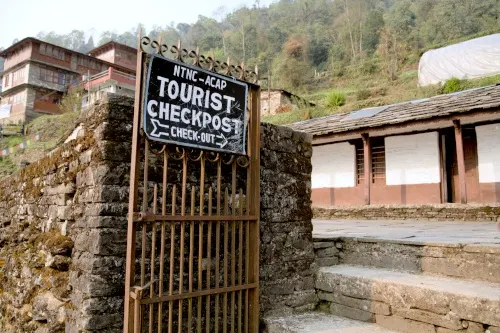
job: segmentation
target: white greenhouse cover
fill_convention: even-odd
[[[418,81],[419,86],[426,86],[443,82],[453,77],[461,79],[471,79],[478,78],[500,74],[500,33],[478,38],[437,49],[428,51],[423,54],[419,62]]]

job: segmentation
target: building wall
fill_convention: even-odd
[[[371,179],[370,204],[408,204],[441,203],[441,177],[438,138],[437,132],[420,134],[405,136],[397,136],[385,138],[385,154],[386,166],[385,179]],[[338,143],[322,146],[315,146],[312,161],[313,166],[312,181],[312,201],[315,206],[336,206],[363,205],[365,201],[365,179],[361,179],[357,182],[355,150],[355,146],[348,143]]]
[[[54,65],[68,70],[80,73],[86,73],[90,71],[90,75],[96,74],[108,68],[108,66],[97,59],[81,54],[76,53],[70,50],[63,48],[57,48],[59,52],[64,52],[64,58],[47,55],[48,52],[41,52],[41,48],[44,44],[45,49],[49,46],[42,42],[34,42],[33,47],[33,51],[30,59],[39,61],[49,65]]]
[[[129,49],[122,48],[118,45],[118,49],[115,50],[115,58],[113,62],[114,63],[135,71],[136,70],[137,56],[137,52],[129,50]]]
[[[500,202],[500,123],[495,123],[476,127],[477,141],[477,148],[478,166],[479,180],[480,202]]]
[[[114,49],[110,49],[110,50],[104,52],[96,56],[97,59],[99,59],[112,63],[114,63],[115,57],[115,51]]]
[[[346,142],[344,143],[340,143],[314,147],[312,161],[313,161],[312,184],[312,188],[349,188],[355,186],[356,171],[355,166],[355,147]]]
[[[34,41],[33,44],[32,54],[30,59],[40,61],[48,64],[52,64],[64,68],[71,69],[71,58],[73,52],[64,48],[54,46],[50,46],[47,44],[42,42],[38,42]],[[57,49],[58,54],[64,54],[64,56],[60,58],[49,54],[47,47],[49,47],[52,49]],[[41,52],[41,47],[45,48],[46,52]]]
[[[29,72],[29,64],[25,64],[20,66],[12,67],[8,72],[4,72],[1,82],[2,92],[5,92],[17,86],[28,82]]]
[[[13,54],[6,58],[4,64],[4,71],[6,71],[12,67],[30,58],[32,53],[32,44],[30,43],[25,43]]]
[[[401,136],[394,136],[385,138],[386,168],[386,185],[392,185],[434,184],[440,183],[440,155],[438,143],[438,132],[430,132],[421,134]]]
[[[25,122],[28,122],[33,119],[40,115],[40,114],[34,111],[34,105],[36,97],[36,89],[32,88],[28,88],[27,91],[27,103],[25,111]]]
[[[23,89],[14,91],[8,95],[4,96],[2,99],[2,106],[7,104],[11,105],[11,109],[9,117],[0,119],[0,124],[23,123],[25,118],[25,111],[27,103],[28,95],[28,89]]]
[[[48,89],[60,91],[64,91],[68,88],[70,81],[65,78],[63,82],[59,80],[59,76],[63,74],[68,75],[75,78],[76,74],[53,67],[41,65],[33,62],[30,66],[29,77],[29,83],[35,85]],[[47,77],[40,74],[42,70],[47,70],[51,71],[55,74],[57,78],[57,82],[52,82],[49,80],[43,79]]]
[[[270,95],[271,95],[270,101],[269,98],[269,93],[266,91],[262,91],[261,94],[261,114],[264,115],[272,115],[276,114],[276,110],[281,104],[282,103],[281,92],[277,91],[271,91]]]

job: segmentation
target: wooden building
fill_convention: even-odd
[[[115,80],[116,84],[121,84],[127,89],[134,87],[135,77],[135,68],[129,64],[136,58],[136,50],[127,46],[112,42],[104,45],[94,50],[89,54],[83,54],[29,37],[0,52],[0,57],[5,58],[4,70],[0,75],[1,86],[0,124],[13,123],[25,123],[41,114],[56,114],[60,112],[58,106],[63,94],[71,87],[86,80],[86,89],[94,88],[97,92],[106,81],[105,89],[109,89],[109,80]],[[99,79],[99,82],[92,82],[93,79]],[[115,56],[119,53],[120,57]]]
[[[292,128],[313,134],[313,146],[312,201],[315,206],[328,206],[382,204],[494,203],[500,201],[500,84],[466,91],[398,104],[360,110],[345,114],[336,114],[293,124]]]

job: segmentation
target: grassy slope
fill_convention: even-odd
[[[295,122],[328,115],[331,114],[348,112],[370,107],[386,105],[434,96],[441,93],[441,86],[431,86],[420,89],[417,85],[417,71],[411,66],[399,76],[397,80],[391,82],[379,79],[380,74],[375,73],[371,75],[361,75],[354,77],[336,79],[332,80],[330,89],[319,89],[308,95],[304,95],[305,98],[315,103],[317,107],[303,108],[296,108],[291,112],[263,117],[263,121],[275,124],[289,124]],[[474,80],[463,80],[461,83],[461,90],[490,85],[500,83],[500,75]],[[333,90],[342,91],[346,96],[346,104],[340,107],[328,107],[326,104],[327,96]],[[359,90],[368,90],[370,96],[366,98],[358,96]]]
[[[35,134],[40,133],[41,137],[40,141],[33,143],[22,151],[20,151],[6,157],[0,158],[0,175],[7,175],[16,171],[22,161],[34,162],[42,157],[56,146],[63,142],[71,133],[74,129],[77,113],[65,113],[65,114],[53,116],[49,115],[39,117],[35,119],[27,125],[26,137],[18,136],[7,136],[0,139],[0,149],[3,149],[14,146],[26,140]]]

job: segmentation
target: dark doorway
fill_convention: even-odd
[[[460,203],[460,184],[457,160],[455,134],[453,128],[441,130],[441,147],[443,159],[443,179],[445,182],[443,185],[444,194],[443,196],[444,202],[451,203]],[[478,174],[477,139],[474,127],[462,127],[462,134],[466,176],[466,180],[467,202],[476,202],[480,199]]]
[[[444,202],[447,203],[459,202],[459,188],[458,169],[456,155],[456,149],[454,129],[452,128],[441,130],[442,136],[442,143],[443,165],[444,176],[443,179],[445,182],[444,186],[445,190],[444,197]]]

